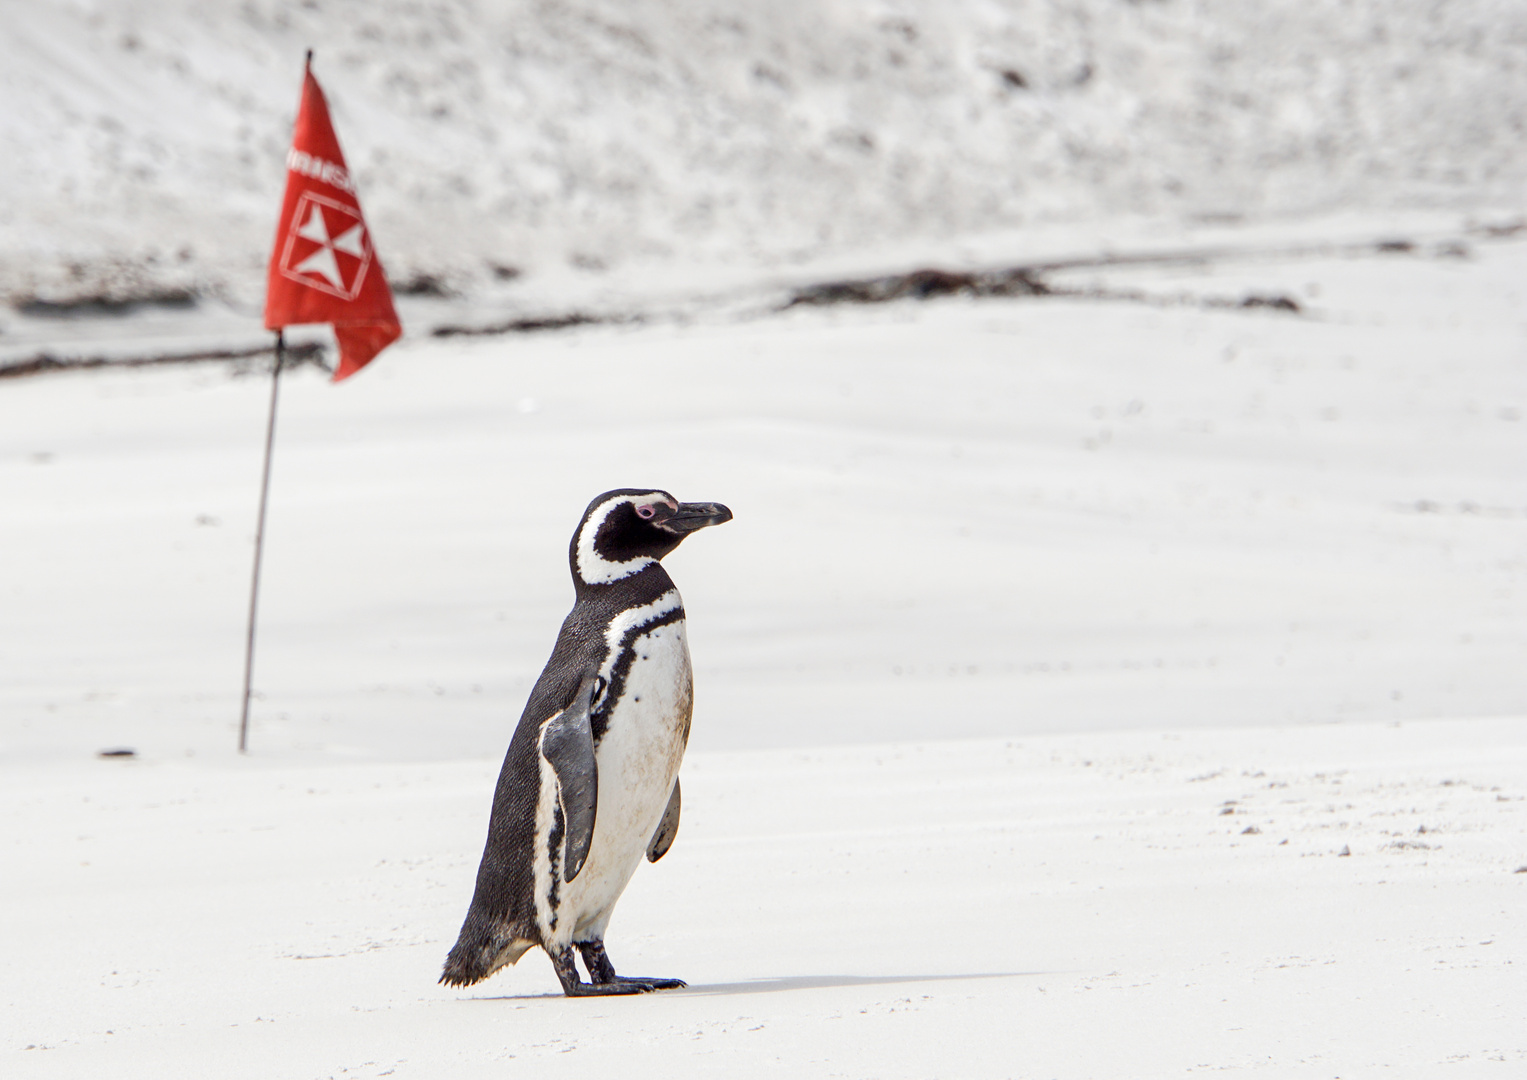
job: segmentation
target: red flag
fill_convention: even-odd
[[[289,156],[287,185],[268,274],[265,326],[272,330],[303,323],[332,323],[338,342],[340,361],[333,380],[338,382],[359,370],[403,333],[390,290],[367,228],[355,190],[331,122],[326,100],[308,66]]]

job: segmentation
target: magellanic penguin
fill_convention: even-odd
[[[692,676],[682,599],[660,561],[693,531],[731,520],[731,510],[716,503],[681,503],[661,490],[622,489],[603,493],[590,502],[569,545],[576,599],[512,737],[495,791],[486,845],[468,914],[439,981],[452,985],[472,985],[539,945],[549,954],[564,991],[569,996],[637,993],[685,986],[679,979],[617,976],[605,951],[603,937],[614,906],[644,855],[655,863],[674,841],[680,813],[679,767],[689,734],[692,709]],[[580,980],[573,948],[582,954],[591,982]]]

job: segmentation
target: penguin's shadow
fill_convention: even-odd
[[[1003,972],[960,974],[867,976],[845,975],[812,975],[756,979],[733,983],[693,984],[682,990],[661,992],[660,996],[681,995],[713,996],[770,993],[799,990],[957,981],[966,981],[1034,977],[1049,973],[1037,972]],[[561,998],[562,994],[554,992],[543,994],[509,995],[472,998],[481,1001],[504,1001]]]
[[[741,982],[691,985],[681,993],[687,994],[712,995],[771,993],[798,990],[955,981],[967,981],[1031,977],[1045,974],[1040,972],[992,972],[964,974],[863,976],[849,975],[813,975],[745,980]]]

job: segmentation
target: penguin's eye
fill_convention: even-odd
[[[649,505],[637,506],[636,512],[640,518],[649,519],[653,517],[655,513],[655,509]]]

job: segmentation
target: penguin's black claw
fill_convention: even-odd
[[[640,984],[649,990],[661,990],[686,988],[687,984],[683,979],[661,978],[634,976],[616,976],[615,983],[633,983]]]

